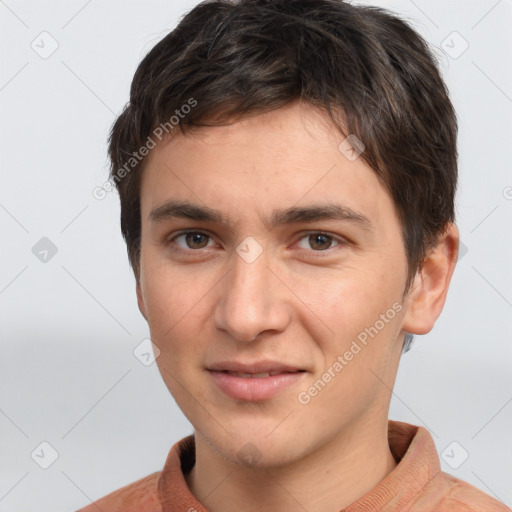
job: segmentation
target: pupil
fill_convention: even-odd
[[[192,245],[197,244],[201,245],[201,239],[206,238],[204,234],[198,233],[188,233],[186,239],[187,237],[187,243],[189,246]],[[202,247],[206,246],[203,242]],[[197,248],[197,246],[194,247]]]

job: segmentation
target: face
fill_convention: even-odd
[[[393,385],[403,340],[403,321],[408,305],[402,300],[407,276],[407,264],[401,228],[392,200],[374,172],[359,158],[338,148],[344,138],[323,115],[307,105],[298,103],[291,107],[248,118],[227,126],[202,128],[185,136],[180,134],[151,150],[141,185],[142,232],[140,277],[137,287],[139,306],[148,322],[152,340],[161,352],[156,361],[167,387],[193,426],[221,456],[234,461],[253,456],[270,466],[298,460],[371,421],[387,421],[389,389]]]

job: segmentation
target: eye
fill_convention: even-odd
[[[300,240],[301,241],[305,240],[307,246],[301,245],[299,241],[299,247],[303,249],[308,249],[312,248],[315,252],[319,252],[326,251],[333,248],[333,243],[335,243],[335,247],[343,244],[343,240],[325,233],[319,232],[310,233],[302,237]]]
[[[183,249],[203,249],[207,247],[207,243],[211,240],[210,236],[204,233],[197,231],[189,231],[177,235],[168,241],[168,245],[174,244]],[[178,240],[183,238],[185,245],[175,242]]]
[[[213,246],[207,244],[213,241],[210,235],[200,231],[187,231],[178,234],[167,240],[167,245],[172,246],[177,246],[177,250],[192,251],[198,251],[202,249],[206,249]],[[311,232],[300,238],[298,244],[299,248],[317,253],[326,252],[333,248],[346,243],[343,239],[323,232]]]

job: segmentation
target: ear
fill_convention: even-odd
[[[137,301],[139,310],[144,318],[145,318],[147,322],[147,319],[144,300],[139,280],[137,280],[136,285],[136,289]]]
[[[458,257],[459,241],[459,232],[455,224],[450,223],[434,248],[427,255],[421,267],[418,271],[407,294],[407,310],[402,325],[402,329],[413,334],[426,334],[432,329],[444,306],[449,286]]]

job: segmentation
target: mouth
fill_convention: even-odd
[[[238,372],[225,370],[221,372],[226,374],[231,375],[242,378],[264,378],[272,376],[302,372],[306,370],[287,371],[275,370],[267,372],[253,373],[248,373]]]
[[[247,365],[231,362],[211,366],[208,371],[218,389],[232,399],[242,401],[260,401],[269,400],[286,389],[298,383],[307,372],[306,370],[277,363],[262,362],[257,364]]]

